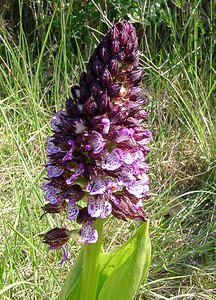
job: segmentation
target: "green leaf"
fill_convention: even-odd
[[[83,251],[81,251],[79,255],[67,276],[63,287],[57,299],[57,300],[61,300],[65,299],[70,300],[68,299],[78,300],[79,298],[79,293],[80,289],[79,288],[83,265]]]
[[[150,264],[151,254],[151,245],[149,235],[149,222],[147,222],[140,227],[132,238],[124,245],[120,247],[116,250],[110,253],[101,254],[100,261],[100,275],[97,294],[98,295],[97,300],[108,300],[112,299],[125,300],[125,299],[130,300],[134,299],[136,293],[139,287],[146,278],[147,277]]]

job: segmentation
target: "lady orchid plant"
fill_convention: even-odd
[[[81,75],[80,84],[72,87],[72,93],[73,97],[66,100],[66,108],[57,112],[51,122],[53,134],[48,140],[46,150],[48,159],[46,166],[48,181],[43,184],[42,189],[46,191],[45,198],[48,202],[43,208],[46,213],[59,213],[66,210],[68,220],[79,223],[78,241],[83,244],[83,248],[68,277],[58,299],[97,300],[95,299],[129,300],[134,298],[136,291],[147,275],[150,261],[150,243],[148,233],[147,215],[143,207],[143,200],[148,198],[149,188],[148,165],[145,159],[150,150],[147,145],[152,137],[151,133],[143,123],[147,121],[147,114],[143,107],[146,103],[142,88],[139,83],[143,72],[139,69],[138,44],[135,28],[125,20],[115,24],[104,37],[94,52],[87,66],[87,70]],[[129,219],[143,221],[144,223],[130,240],[124,245],[112,252],[103,253],[101,249],[103,220],[107,219],[110,215],[125,221]],[[49,244],[51,249],[63,248],[64,252],[63,262],[67,257],[67,251],[66,244],[71,236],[71,231],[66,228],[53,228],[43,236],[43,242]]]

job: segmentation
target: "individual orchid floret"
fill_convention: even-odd
[[[69,239],[71,234],[69,230],[65,228],[54,228],[47,232],[46,234],[42,235],[43,239],[43,243],[49,244],[51,250],[59,249],[60,248],[65,244],[66,244]]]
[[[97,242],[98,236],[97,230],[96,230],[90,225],[86,225],[80,229],[79,232],[80,236],[81,236],[78,241],[82,243],[91,244]]]
[[[79,227],[78,232],[80,237],[78,241],[89,244],[97,242],[98,232],[94,227],[95,220],[99,218],[104,219],[112,215],[123,220],[129,219],[146,221],[146,214],[143,207],[143,200],[147,199],[149,194],[149,183],[147,157],[150,149],[147,145],[151,139],[152,135],[147,126],[142,124],[147,121],[147,112],[142,108],[146,101],[140,82],[143,72],[139,68],[138,43],[134,26],[125,20],[115,24],[104,37],[94,52],[86,68],[86,72],[81,73],[80,82],[72,87],[72,97],[66,100],[65,110],[57,111],[51,123],[53,134],[48,140],[46,151],[48,159],[46,166],[48,181],[44,183],[42,189],[46,191],[45,198],[48,202],[44,207],[45,213],[59,213],[64,211],[67,218],[72,222],[77,222]],[[56,228],[44,235],[44,242],[49,244],[51,248],[57,249],[66,244],[70,236],[69,231],[65,229]]]

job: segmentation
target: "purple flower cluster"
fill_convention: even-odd
[[[44,207],[45,212],[57,213],[66,210],[68,219],[77,221],[81,226],[79,233],[79,241],[85,243],[96,243],[98,236],[97,231],[91,226],[97,218],[106,218],[111,214],[122,220],[132,219],[145,221],[146,214],[143,208],[143,200],[148,197],[149,187],[148,166],[146,162],[146,156],[150,150],[147,145],[151,138],[151,132],[140,123],[147,120],[147,112],[141,108],[146,102],[142,89],[139,84],[143,72],[138,67],[138,45],[135,28],[125,20],[115,24],[105,36],[94,52],[87,66],[87,71],[81,75],[80,84],[73,87],[72,92],[73,98],[67,99],[66,104],[66,109],[57,112],[51,122],[52,129],[54,133],[48,140],[46,169],[49,180],[41,188],[46,191],[45,198],[48,202]],[[64,229],[57,228],[52,230],[52,248],[58,248],[58,242],[61,232],[67,232],[68,238],[60,239],[68,241],[69,233]],[[49,231],[44,238],[49,245]],[[56,232],[56,239],[55,244],[53,240]]]

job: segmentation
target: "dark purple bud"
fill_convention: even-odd
[[[114,58],[110,60],[109,64],[108,68],[109,66],[109,70],[112,76],[116,76],[118,73],[118,60],[115,58]]]
[[[101,86],[105,88],[108,87],[112,82],[112,76],[108,69],[106,68],[104,68],[104,69],[101,73],[99,77],[101,85],[103,85]]]
[[[73,97],[75,100],[79,100],[80,98],[80,86],[78,85],[74,85],[72,88],[72,93]]]
[[[69,115],[73,114],[74,100],[70,98],[69,98],[67,99],[66,100],[66,109]]]
[[[128,39],[128,35],[126,31],[124,29],[120,34],[119,36],[120,46],[124,46],[126,43]]]
[[[110,97],[118,96],[119,94],[120,88],[121,90],[122,84],[120,83],[115,82],[111,84],[108,88],[108,93]]]
[[[83,85],[82,87],[81,85],[80,92],[80,102],[83,103],[89,98],[91,94],[90,93],[90,92],[87,87]]]
[[[143,96],[143,90],[142,88],[138,86],[133,86],[135,87],[131,87],[130,91],[128,97],[129,95],[130,101],[135,101],[139,98]]]
[[[130,64],[134,63],[133,64],[133,68],[137,67],[139,63],[138,53],[137,50],[132,49],[134,50],[130,53],[132,54],[127,55],[125,59],[125,63]]]
[[[119,22],[115,24],[115,26],[118,30],[119,32],[123,32],[121,31],[126,30],[124,22]]]
[[[141,109],[142,110],[140,110],[134,114],[134,118],[140,121],[147,121],[147,112],[146,111]]]
[[[110,113],[110,119],[111,119],[113,124],[122,124],[124,123],[126,118],[128,117],[129,113],[128,111],[123,108],[125,107],[120,107],[117,105],[115,105],[112,109]]]
[[[88,67],[88,69],[86,77],[86,82],[89,84],[87,85],[91,85],[95,80],[97,80],[95,75],[91,67]]]
[[[124,25],[125,31],[129,34],[134,31],[135,31],[135,30],[134,26],[126,21],[125,20]]]
[[[66,187],[67,187],[67,186],[64,179],[60,177],[56,178],[52,178],[50,184],[50,186],[52,186],[56,188],[63,189]]]
[[[127,77],[129,82],[132,83],[138,83],[140,80],[143,73],[143,71],[139,69],[136,70],[132,71],[127,75]]]
[[[125,54],[127,57],[130,53],[131,55],[131,53],[133,49],[133,44],[130,39],[129,39],[124,49]]]
[[[147,216],[145,211],[144,211],[142,207],[140,207],[136,206],[136,204],[132,202],[130,198],[126,196],[120,197],[122,198],[115,196],[117,197],[111,197],[112,210],[112,214],[118,218],[126,221],[128,217],[129,219],[136,220],[145,221],[147,220]]]
[[[92,224],[96,218],[92,218],[88,213],[88,211],[87,207],[81,209],[80,208],[79,213],[77,217],[77,222],[80,224],[84,224],[88,223]]]
[[[43,237],[43,243],[49,244],[51,250],[58,249],[62,247],[63,245],[67,243],[71,235],[70,231],[68,229],[64,228],[56,228],[52,229],[46,233],[40,236]]]
[[[115,40],[113,41],[112,42],[111,47],[111,51],[112,55],[114,55],[118,53],[120,48],[119,43],[119,41]]]
[[[93,82],[90,88],[92,94],[95,98],[99,97],[97,96],[102,93],[102,89],[98,81],[97,80]]]
[[[136,32],[134,31],[132,31],[130,35],[131,42],[134,43],[137,39]]]
[[[103,92],[98,98],[98,103],[99,111],[100,113],[104,113],[110,110],[110,98],[107,93],[108,92]]]
[[[124,51],[122,51],[117,54],[117,59],[120,61],[124,61],[125,59],[125,55]]]
[[[138,40],[136,39],[133,44],[133,48],[137,50],[139,45],[138,44]]]
[[[84,104],[84,113],[88,116],[94,116],[96,114],[98,107],[96,102],[95,102],[93,97],[90,97]]]
[[[80,81],[80,86],[83,85],[87,84],[86,83],[86,74],[87,76],[86,72],[84,72],[81,74]]]
[[[39,218],[41,219],[45,214],[50,213],[59,213],[64,210],[66,209],[66,202],[67,201],[63,200],[55,204],[48,203],[44,206],[41,208],[46,212]]]
[[[104,68],[104,64],[99,58],[97,55],[94,55],[92,59],[92,69],[97,76],[99,76],[99,75],[102,71]]]
[[[105,47],[101,47],[99,51],[100,57],[104,63],[104,64],[108,65],[111,58],[111,56],[107,48]]]
[[[110,33],[110,37],[111,41],[118,39],[119,35],[119,32],[116,26],[115,26],[111,29]]]
[[[69,187],[64,190],[63,195],[64,197],[70,200],[74,200],[76,202],[82,199],[85,193],[81,187],[80,185],[76,184],[73,185]]]
[[[83,105],[79,104],[70,98],[68,99],[66,99],[66,109],[69,115],[73,117],[76,117],[81,115],[82,113],[82,106]],[[55,131],[57,131],[56,129]]]

